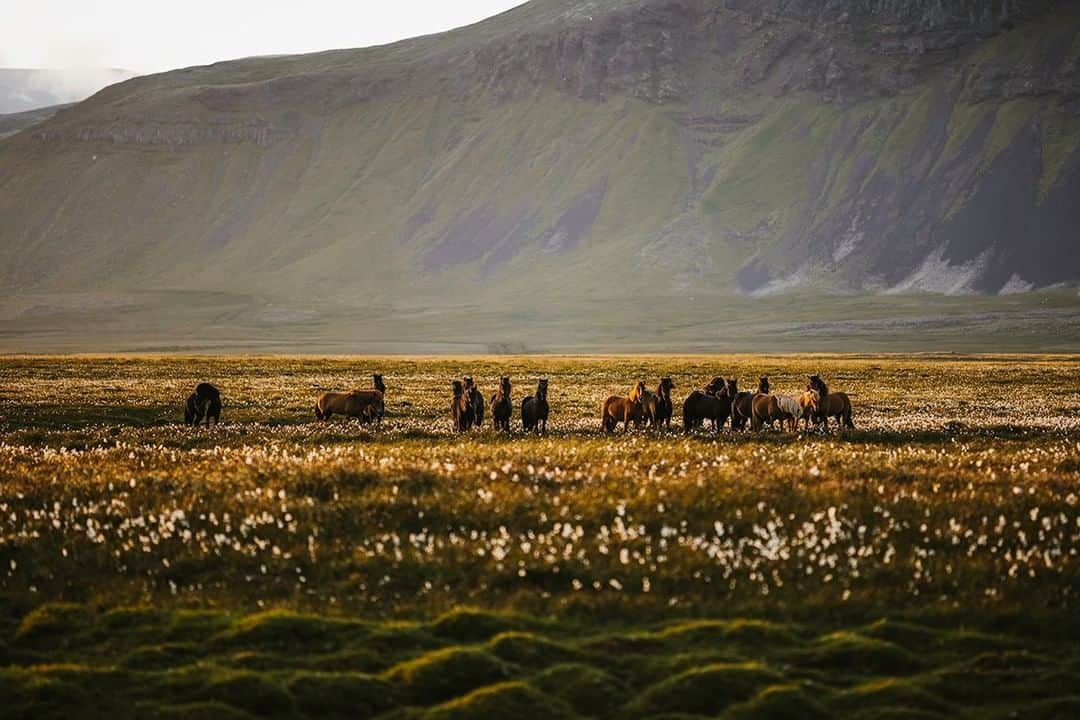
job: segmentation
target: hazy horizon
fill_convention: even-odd
[[[404,0],[387,7],[358,6],[336,0],[316,0],[305,5],[303,12],[243,0],[225,5],[198,0],[185,7],[185,12],[162,22],[152,13],[141,12],[135,0],[120,0],[105,7],[66,0],[44,4],[18,3],[5,14],[5,22],[0,28],[0,68],[76,70],[110,68],[146,74],[252,56],[293,54],[378,45],[471,24],[521,4],[521,0],[473,0],[463,3],[446,4],[429,0]]]

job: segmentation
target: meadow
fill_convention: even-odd
[[[338,358],[266,357],[9,357],[0,359],[0,707],[5,717],[386,717],[1063,718],[1080,716],[1080,670],[1077,550],[1080,540],[1080,360],[1072,356],[803,356]],[[736,376],[745,389],[767,374],[776,393],[800,390],[813,372],[853,398],[856,429],[844,432],[684,433],[678,428],[682,397],[715,375]],[[502,374],[513,377],[516,404],[542,376],[550,379],[551,422],[543,437],[493,431],[451,432],[450,380],[472,374],[488,398]],[[599,402],[642,378],[653,388],[662,374],[676,380],[674,427],[605,436],[600,431]],[[387,379],[387,415],[381,426],[313,421],[313,402],[320,392],[370,386],[374,371]],[[183,399],[203,379],[223,390],[223,423],[208,429],[181,426]]]

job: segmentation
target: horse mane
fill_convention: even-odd
[[[817,386],[810,388],[818,391],[820,398],[826,397],[829,393],[828,386],[820,376],[814,375],[811,379],[811,384]]]

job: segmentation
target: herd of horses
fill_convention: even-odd
[[[761,377],[755,392],[739,391],[736,378],[715,377],[701,389],[692,390],[682,405],[683,430],[687,432],[702,428],[707,420],[715,432],[730,422],[732,430],[774,428],[779,420],[781,429],[796,430],[800,419],[808,431],[811,423],[828,430],[830,419],[835,419],[838,429],[854,428],[850,398],[843,392],[833,392],[819,375],[811,375],[802,391],[792,394],[771,394],[768,377]],[[632,427],[670,428],[674,410],[672,395],[675,385],[670,377],[662,377],[655,391],[648,390],[644,381],[637,381],[626,396],[612,395],[601,404],[601,422],[604,433],[614,433],[621,422],[625,433]],[[385,414],[386,385],[381,374],[373,374],[373,388],[321,394],[315,404],[314,413],[317,420],[326,422],[335,414],[358,419],[363,423],[381,422]],[[471,377],[452,381],[451,415],[455,431],[462,432],[483,426],[486,411],[484,395]],[[220,391],[210,383],[200,383],[186,401],[185,422],[190,425],[219,421],[222,407]],[[539,378],[534,393],[523,398],[520,404],[520,420],[524,432],[546,433],[550,409],[548,401],[548,378]],[[503,375],[489,400],[493,428],[509,433],[514,410],[511,379]]]

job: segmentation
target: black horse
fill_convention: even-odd
[[[194,393],[188,397],[185,407],[185,424],[196,426],[205,419],[206,426],[209,427],[211,417],[215,425],[219,422],[222,406],[220,391],[214,386],[205,382],[197,385]]]
[[[511,382],[509,376],[502,376],[500,379],[500,384],[498,389],[491,399],[491,409],[494,426],[497,430],[501,429],[509,433],[511,420],[513,411],[513,404],[511,398]]]
[[[469,397],[474,413],[474,422],[477,427],[482,426],[484,417],[484,400],[481,392],[476,385],[472,377],[470,376],[464,378],[464,391]]]
[[[523,429],[527,432],[535,430],[539,433],[546,433],[546,425],[549,413],[549,405],[547,400],[548,384],[548,378],[539,379],[535,395],[528,396],[522,400],[521,411]]]

